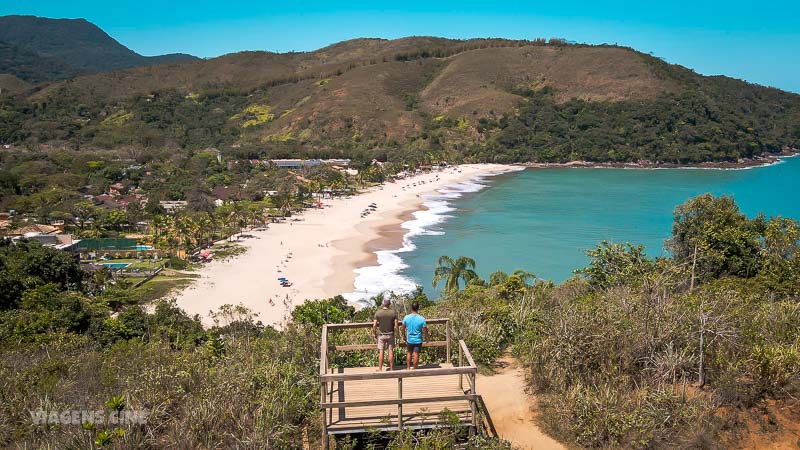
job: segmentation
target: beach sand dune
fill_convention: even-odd
[[[375,262],[373,251],[398,247],[402,236],[399,229],[405,215],[420,208],[424,200],[423,196],[443,187],[484,175],[505,172],[512,168],[502,165],[481,164],[457,166],[385,184],[349,198],[325,199],[323,208],[308,210],[284,223],[270,224],[268,230],[247,232],[254,237],[241,240],[248,252],[228,261],[214,261],[199,270],[200,279],[176,295],[177,305],[190,314],[199,314],[206,325],[213,325],[208,313],[225,304],[243,305],[257,314],[257,319],[268,325],[280,326],[288,319],[291,309],[308,299],[327,298],[354,290],[355,268]],[[380,233],[397,226],[396,243],[381,237]],[[376,211],[363,218],[360,214],[372,203],[377,205]],[[291,287],[282,287],[279,280],[282,276],[292,282]]]

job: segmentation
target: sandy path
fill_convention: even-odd
[[[501,360],[502,367],[493,376],[478,375],[476,382],[478,392],[483,398],[499,435],[512,443],[515,449],[536,450],[567,449],[562,444],[542,432],[535,421],[535,400],[525,392],[526,386],[523,373],[513,358],[507,357]]]
[[[477,165],[464,165],[421,175],[408,179],[386,184],[350,198],[324,199],[325,208],[307,210],[293,221],[269,225],[269,230],[248,232],[253,238],[243,240],[241,244],[248,248],[246,253],[228,261],[214,261],[198,271],[200,279],[176,295],[177,304],[191,315],[199,314],[206,325],[214,324],[208,317],[210,310],[216,310],[223,304],[242,304],[257,314],[257,319],[268,325],[281,325],[294,307],[309,299],[327,298],[354,290],[354,269],[375,259],[368,244],[380,238],[382,231],[391,226],[399,226],[408,212],[419,209],[424,200],[422,196],[446,186],[468,180],[480,175],[510,171],[509,166],[481,164]],[[372,202],[378,205],[377,211],[365,217],[360,215]],[[294,284],[290,287],[281,287],[277,277],[285,277]],[[400,234],[393,248],[400,247]]]

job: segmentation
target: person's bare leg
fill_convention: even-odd
[[[394,352],[394,347],[390,347],[388,351],[389,352],[388,356],[389,362],[389,370],[392,371],[394,370],[394,359],[395,361]]]
[[[417,369],[418,365],[419,354],[418,352],[414,352],[413,357],[413,365],[414,369]]]
[[[383,366],[384,355],[384,351],[383,350],[379,350],[379,358],[378,371],[381,371]]]
[[[406,368],[408,371],[411,367],[411,352],[407,352],[406,357]]]

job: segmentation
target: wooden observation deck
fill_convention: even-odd
[[[456,342],[457,361],[450,360],[453,352],[452,331],[449,319],[428,319],[427,323],[432,336],[439,336],[439,340],[423,343],[424,348],[444,348],[444,357],[433,361],[424,361],[421,354],[419,369],[405,370],[405,348],[401,348],[402,358],[396,362],[394,371],[377,371],[375,367],[333,367],[330,357],[337,352],[361,351],[370,350],[377,354],[375,343],[351,345],[329,345],[329,332],[363,329],[372,329],[372,323],[327,324],[323,326],[320,357],[320,404],[323,414],[323,448],[327,449],[330,435],[364,433],[370,431],[388,431],[432,428],[445,425],[469,427],[469,433],[481,432],[496,435],[493,425],[480,396],[476,394],[475,383],[477,368],[463,339]],[[450,411],[444,424],[442,412]]]

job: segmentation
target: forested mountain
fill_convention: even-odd
[[[0,72],[30,82],[37,83],[60,78],[66,78],[78,75],[78,71],[66,63],[56,58],[40,54],[9,43],[0,41]]]
[[[119,43],[95,25],[83,19],[53,19],[30,16],[2,16],[0,20],[0,73],[8,73],[26,81],[37,82],[70,78],[79,74],[103,72],[161,63],[197,59],[189,55],[177,54],[152,57],[142,56]]]
[[[206,60],[195,60],[82,76],[30,89],[0,98],[0,143],[24,144],[30,148],[120,148],[232,149],[256,156],[360,156],[394,160],[443,158],[450,161],[563,162],[572,160],[661,162],[683,164],[710,161],[728,161],[800,147],[800,95],[724,77],[706,77],[626,47],[571,45],[559,39],[526,41],[495,39],[450,40],[423,36],[392,40],[358,38],[313,51],[288,53],[243,52]],[[50,48],[38,43],[38,50]]]

